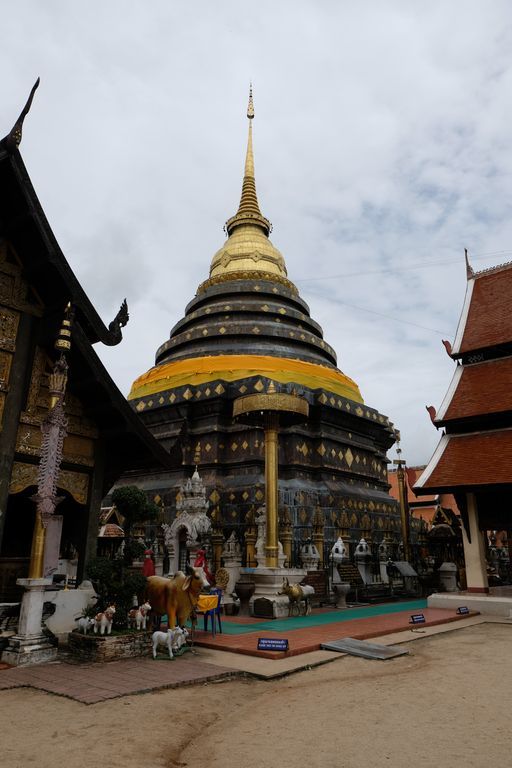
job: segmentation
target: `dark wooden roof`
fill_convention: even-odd
[[[102,320],[71,269],[53,233],[36,194],[19,151],[15,150],[9,153],[0,142],[0,231],[10,242],[23,260],[27,281],[36,286],[46,308],[53,308],[60,314],[68,300],[75,306],[75,316],[91,343],[101,342],[109,346],[119,343],[121,336],[112,333]],[[120,296],[115,299],[120,303],[124,297]]]
[[[96,341],[111,345],[120,342],[120,333],[111,331],[103,322],[78,281],[59,246],[43,211],[18,150],[7,151],[5,144],[0,143],[0,237],[6,238],[13,247],[22,265],[25,279],[37,293],[44,308],[42,335],[37,342],[51,349],[63,316],[64,307],[70,301],[75,309],[72,338],[72,347],[69,357],[69,390],[78,396],[86,409],[86,414],[96,422],[105,445],[106,457],[106,481],[112,483],[126,470],[169,469],[177,463],[145,427],[112,380],[92,346]]]

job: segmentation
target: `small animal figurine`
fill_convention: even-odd
[[[149,602],[146,602],[140,606],[129,611],[128,616],[128,627],[134,627],[138,630],[142,629],[145,630],[148,616],[151,609]]]
[[[94,618],[94,633],[97,634],[99,628],[101,635],[105,635],[105,629],[107,633],[110,636],[113,622],[113,618],[115,614],[116,610],[114,605],[111,605],[103,612],[98,613]]]
[[[175,631],[175,639],[173,643],[173,649],[175,653],[181,651],[181,648],[187,644],[187,639],[189,635],[189,630],[185,627],[181,627],[179,633]]]
[[[159,645],[167,646],[170,660],[174,658],[173,651],[180,649],[182,642],[178,639],[183,635],[183,631],[181,627],[175,627],[177,628],[167,630],[167,632],[155,631],[152,635],[152,650],[154,660],[157,654],[157,649]],[[178,641],[181,644],[177,647]]]
[[[89,629],[95,625],[95,619],[88,617],[81,617],[76,619],[77,623],[77,627],[78,631],[86,635]]]
[[[283,582],[282,591],[277,594],[282,594],[287,595],[289,600],[289,615],[293,615],[295,612],[300,614],[301,603],[303,606],[303,615],[309,614],[311,610],[309,599],[315,592],[314,587],[307,585],[302,585],[297,583],[289,585],[288,578],[284,578]]]

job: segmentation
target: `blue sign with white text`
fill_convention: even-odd
[[[288,639],[270,638],[258,638],[258,644],[257,649],[260,650],[279,651],[283,652],[288,651],[289,646]]]

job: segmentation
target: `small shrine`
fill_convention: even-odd
[[[169,556],[169,572],[173,574],[180,570],[185,570],[187,563],[195,563],[199,550],[205,547],[212,530],[212,524],[208,512],[210,503],[206,497],[206,488],[200,476],[196,465],[193,476],[188,478],[180,487],[176,505],[176,517],[172,524],[162,524],[165,545]]]

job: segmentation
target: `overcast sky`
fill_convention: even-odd
[[[427,462],[439,439],[424,405],[440,406],[455,367],[441,344],[442,337],[453,341],[466,287],[463,249],[467,246],[475,270],[512,260],[512,4],[507,0],[396,1],[284,0],[170,2],[21,1],[2,16],[0,133],[8,133],[38,75],[42,80],[25,126],[21,151],[40,200],[67,260],[107,324],[126,295],[131,316],[120,347],[97,349],[120,389],[127,395],[132,381],[154,364],[154,354],[208,273],[211,258],[224,240],[222,226],[238,207],[247,135],[246,105],[249,80],[253,80],[256,117],[253,124],[257,189],[262,211],[274,224],[272,240],[285,256],[288,271],[337,354],[339,368],[357,381],[366,403],[388,416],[401,431],[404,456],[410,465]]]

